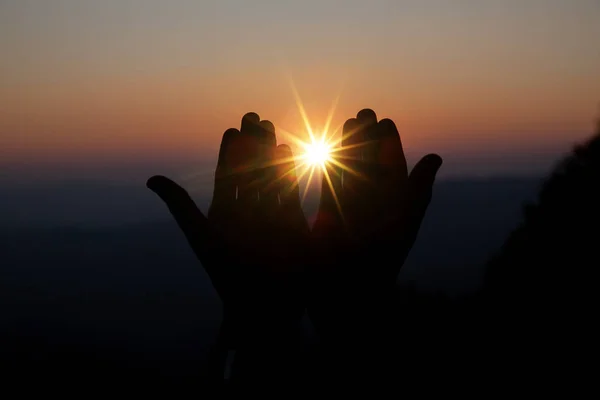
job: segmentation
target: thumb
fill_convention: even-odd
[[[146,186],[155,193],[165,202],[178,225],[186,237],[197,257],[203,262],[210,256],[210,251],[214,244],[214,238],[207,219],[198,208],[186,190],[171,180],[163,176],[153,176],[147,182]]]
[[[419,225],[424,216],[431,199],[432,193],[432,188],[435,181],[436,175],[443,162],[442,158],[436,154],[429,154],[421,159],[415,166],[411,172],[409,178],[409,186],[411,203],[411,211],[415,219],[415,222]]]

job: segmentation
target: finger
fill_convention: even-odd
[[[388,207],[396,208],[399,213],[399,204],[406,203],[406,186],[408,179],[406,159],[404,153],[399,133],[394,122],[389,119],[384,119],[378,122],[380,139],[379,137],[378,161],[380,168],[377,179],[382,193],[382,198]]]
[[[215,182],[214,186],[213,199],[211,203],[211,209],[220,209],[232,205],[236,198],[236,183],[233,168],[231,162],[231,156],[229,155],[231,142],[239,135],[239,131],[232,128],[224,132],[221,143],[217,165],[215,173]]]
[[[357,115],[357,119],[361,127],[363,134],[364,145],[362,148],[362,158],[364,162],[367,174],[369,174],[373,168],[370,168],[376,163],[378,156],[378,148],[379,132],[376,113],[370,109],[362,109]]]
[[[183,232],[196,255],[210,274],[213,272],[208,270],[218,242],[206,218],[198,208],[185,189],[180,186],[171,180],[163,176],[154,176],[147,181],[147,187],[159,196],[166,204],[178,225]]]
[[[359,193],[356,197],[355,202],[362,218],[361,228],[367,235],[370,228],[375,226],[376,221],[380,220],[382,215],[385,215],[386,209],[382,206],[385,201],[385,193],[382,189],[382,183],[380,179],[378,159],[380,130],[378,125],[376,113],[371,109],[363,109],[357,115],[357,119],[361,129],[363,138],[362,155],[362,163],[360,172],[364,175],[365,179],[360,181]]]
[[[293,153],[289,146],[285,145],[279,145],[276,149],[275,161],[276,165],[276,171],[277,189],[281,206],[287,208],[300,208],[301,206],[299,188]]]
[[[402,144],[399,133],[395,124],[391,119],[383,119],[378,123],[379,127],[379,131],[378,133],[380,142],[378,159],[380,163],[394,170],[395,173],[399,176],[407,176],[407,164]]]
[[[259,165],[262,166],[257,175],[258,182],[259,200],[261,207],[266,211],[274,211],[279,204],[278,197],[278,191],[274,183],[276,178],[277,168],[275,163],[276,153],[276,137],[274,125],[269,120],[264,120],[259,123],[261,131],[259,141]]]
[[[273,154],[271,150],[274,150],[276,146],[276,135],[275,128],[272,122],[264,120],[259,122],[259,143],[261,152],[259,156],[265,157],[265,160],[269,161]]]
[[[341,161],[346,167],[343,171],[342,182],[344,193],[356,193],[361,177],[362,151],[361,146],[363,143],[362,131],[358,120],[353,118],[346,121],[343,127],[342,150],[340,155]]]
[[[242,119],[239,139],[236,143],[240,148],[238,149],[241,154],[239,167],[238,190],[237,200],[243,205],[247,205],[258,202],[258,190],[256,182],[256,173],[259,148],[260,124],[259,126],[260,118],[256,113],[247,113]]]
[[[412,234],[412,241],[415,238],[423,218],[431,200],[433,185],[435,181],[436,175],[443,162],[441,157],[436,154],[429,154],[421,159],[414,167],[409,177],[409,182],[408,186],[409,190],[409,222]]]
[[[363,109],[357,113],[357,119],[362,125],[367,126],[377,124],[377,116],[373,109],[366,108],[364,109]]]

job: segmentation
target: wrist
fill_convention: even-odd
[[[383,339],[382,334],[388,333],[396,318],[396,303],[393,299],[394,291],[390,288],[381,287],[373,290],[343,290],[323,291],[313,298],[308,307],[308,313],[319,335],[325,342],[332,341],[337,343],[352,342],[353,346],[371,340],[374,336]]]
[[[226,379],[238,385],[262,386],[273,381],[280,382],[287,382],[294,379],[298,374],[302,356],[303,332],[300,322],[284,321],[265,321],[240,326],[236,326],[230,323],[222,331],[227,336],[224,347],[229,355],[228,372]]]
[[[238,318],[225,316],[222,323],[221,334],[227,347],[233,350],[261,349],[261,351],[265,351],[271,348],[276,348],[289,347],[301,340],[303,331],[300,319],[284,319],[264,318],[257,316],[254,318]]]

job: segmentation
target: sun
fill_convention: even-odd
[[[339,123],[332,127],[333,119],[340,95],[336,96],[326,118],[324,125],[317,130],[313,130],[313,127],[292,79],[290,79],[291,86],[304,127],[295,129],[291,131],[278,127],[278,135],[285,136],[294,148],[292,157],[275,160],[275,164],[284,164],[293,161],[293,167],[289,170],[284,172],[278,179],[283,179],[289,175],[296,175],[294,187],[288,190],[300,187],[300,182],[304,181],[304,192],[301,198],[301,204],[303,204],[312,185],[313,179],[318,180],[329,186],[340,216],[344,219],[340,203],[334,185],[334,179],[341,179],[341,173],[360,176],[358,172],[353,170],[345,161],[346,157],[342,155],[345,150],[353,146],[342,146],[342,132],[346,139],[354,133],[343,132],[343,125]]]
[[[305,143],[303,147],[304,147],[304,152],[303,157],[309,165],[314,166],[324,166],[326,162],[330,161],[331,157],[331,145],[327,144],[324,139],[314,139],[309,143]]]

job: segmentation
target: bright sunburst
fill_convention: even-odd
[[[332,128],[331,124],[338,104],[339,94],[335,99],[329,111],[323,128],[315,132],[310,121],[293,81],[291,79],[291,86],[304,127],[295,127],[290,131],[277,126],[277,136],[290,144],[294,155],[290,157],[275,158],[267,166],[275,166],[294,165],[288,169],[278,170],[277,180],[288,179],[296,174],[296,179],[290,179],[296,186],[288,187],[289,191],[296,189],[300,182],[304,182],[304,190],[300,200],[303,204],[314,179],[319,177],[328,185],[341,217],[344,218],[338,196],[334,188],[336,179],[340,179],[340,172],[353,175],[361,179],[367,179],[357,171],[349,166],[351,158],[346,150],[366,145],[366,142],[345,146],[341,144],[357,132],[343,132],[344,139],[342,136],[342,125]]]
[[[313,138],[310,143],[302,143],[304,149],[304,153],[299,155],[299,157],[305,160],[311,167],[318,166],[325,166],[325,163],[331,160],[331,144],[326,143],[324,135],[318,139]]]
[[[335,99],[329,112],[323,129],[318,134],[313,130],[304,106],[292,81],[292,87],[298,109],[304,124],[303,132],[291,132],[278,128],[278,134],[282,134],[296,146],[294,160],[298,181],[306,181],[305,188],[302,197],[302,203],[305,199],[314,177],[320,175],[331,189],[341,215],[342,211],[338,199],[338,195],[334,190],[329,166],[334,166],[338,169],[357,176],[361,176],[346,164],[340,153],[344,148],[340,145],[342,140],[340,133],[341,126],[330,130],[339,96]],[[355,132],[345,132],[345,136],[351,136]],[[289,160],[278,160],[277,163],[284,163]],[[285,175],[294,171],[288,171]]]

